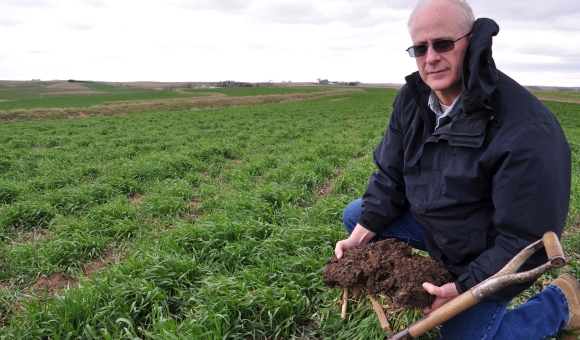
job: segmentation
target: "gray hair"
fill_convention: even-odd
[[[419,1],[414,9],[411,14],[408,21],[407,26],[410,31],[412,22],[420,8],[429,3],[437,1],[444,1],[456,4],[460,12],[460,20],[459,24],[464,28],[466,32],[472,29],[475,19],[473,12],[470,6],[466,0],[419,0]]]

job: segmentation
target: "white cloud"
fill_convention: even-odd
[[[3,0],[3,6],[8,7],[28,8],[33,7],[46,8],[55,6],[58,2],[58,0]]]
[[[503,21],[535,23],[548,22],[555,23],[561,17],[580,13],[580,3],[576,0],[552,0],[548,1],[542,0],[519,0],[515,1],[497,0],[473,0],[469,2],[477,17],[490,17],[499,22]],[[533,29],[535,27],[528,27]]]
[[[107,8],[109,5],[107,1],[105,0],[83,0],[83,3],[93,7],[100,8]]]
[[[411,44],[405,23],[415,2],[406,0],[174,0],[167,2],[151,0],[3,0],[0,15],[0,36],[4,37],[0,49],[0,79],[61,79],[190,81],[230,79],[249,81],[279,80],[314,81],[318,77],[339,80],[402,83],[405,76],[416,69],[415,62],[403,51]],[[501,26],[500,33],[494,40],[494,57],[499,68],[522,83],[554,85],[559,82],[580,86],[579,65],[580,44],[576,44],[580,31],[580,2],[576,0],[470,0],[477,17],[491,17]]]
[[[246,11],[248,20],[278,24],[282,23],[287,24],[307,24],[324,25],[334,23],[343,23],[349,26],[358,27],[373,27],[388,22],[401,20],[401,16],[400,7],[394,7],[386,6],[384,2],[365,0],[352,1],[321,0],[317,1],[299,0],[290,0],[273,2],[264,0],[254,2],[253,6]]]
[[[24,23],[24,21],[17,18],[13,16],[6,12],[2,12],[1,14],[0,12],[0,27],[11,27],[20,25]]]
[[[198,11],[211,10],[224,13],[237,13],[251,6],[253,1],[251,0],[170,0],[170,3],[175,6],[185,9],[194,11]]]
[[[77,22],[75,23],[66,23],[65,26],[70,29],[77,31],[89,31],[94,29],[95,27],[94,25],[90,23]]]

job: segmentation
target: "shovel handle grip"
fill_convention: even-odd
[[[550,262],[553,267],[558,268],[563,267],[566,263],[565,257],[558,238],[556,234],[550,231],[551,232],[546,232],[543,236],[543,242],[548,258]]]
[[[408,340],[416,338],[436,327],[467,309],[478,303],[480,301],[474,297],[471,291],[467,291],[437,309],[411,325],[404,330],[392,336],[389,340],[402,340],[404,339]]]

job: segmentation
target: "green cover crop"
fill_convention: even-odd
[[[0,339],[384,339],[384,335],[368,301],[351,302],[347,320],[340,319],[340,291],[329,290],[322,282],[321,271],[332,254],[335,242],[345,237],[340,214],[347,203],[363,194],[370,173],[374,171],[372,151],[386,129],[396,90],[367,88],[363,91],[295,102],[181,111],[163,111],[114,116],[0,123]],[[578,245],[580,135],[577,126],[580,104],[547,102],[563,124],[574,152],[574,177],[569,222],[562,242],[572,261],[571,270],[578,274]],[[416,310],[398,312],[390,318],[395,331],[421,316]],[[58,278],[67,278],[66,285],[39,288],[39,282]],[[261,95],[260,89],[243,89]]]

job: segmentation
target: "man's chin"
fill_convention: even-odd
[[[450,88],[451,87],[451,83],[449,80],[445,79],[439,79],[435,80],[429,79],[426,83],[432,90],[437,91],[444,91]]]

